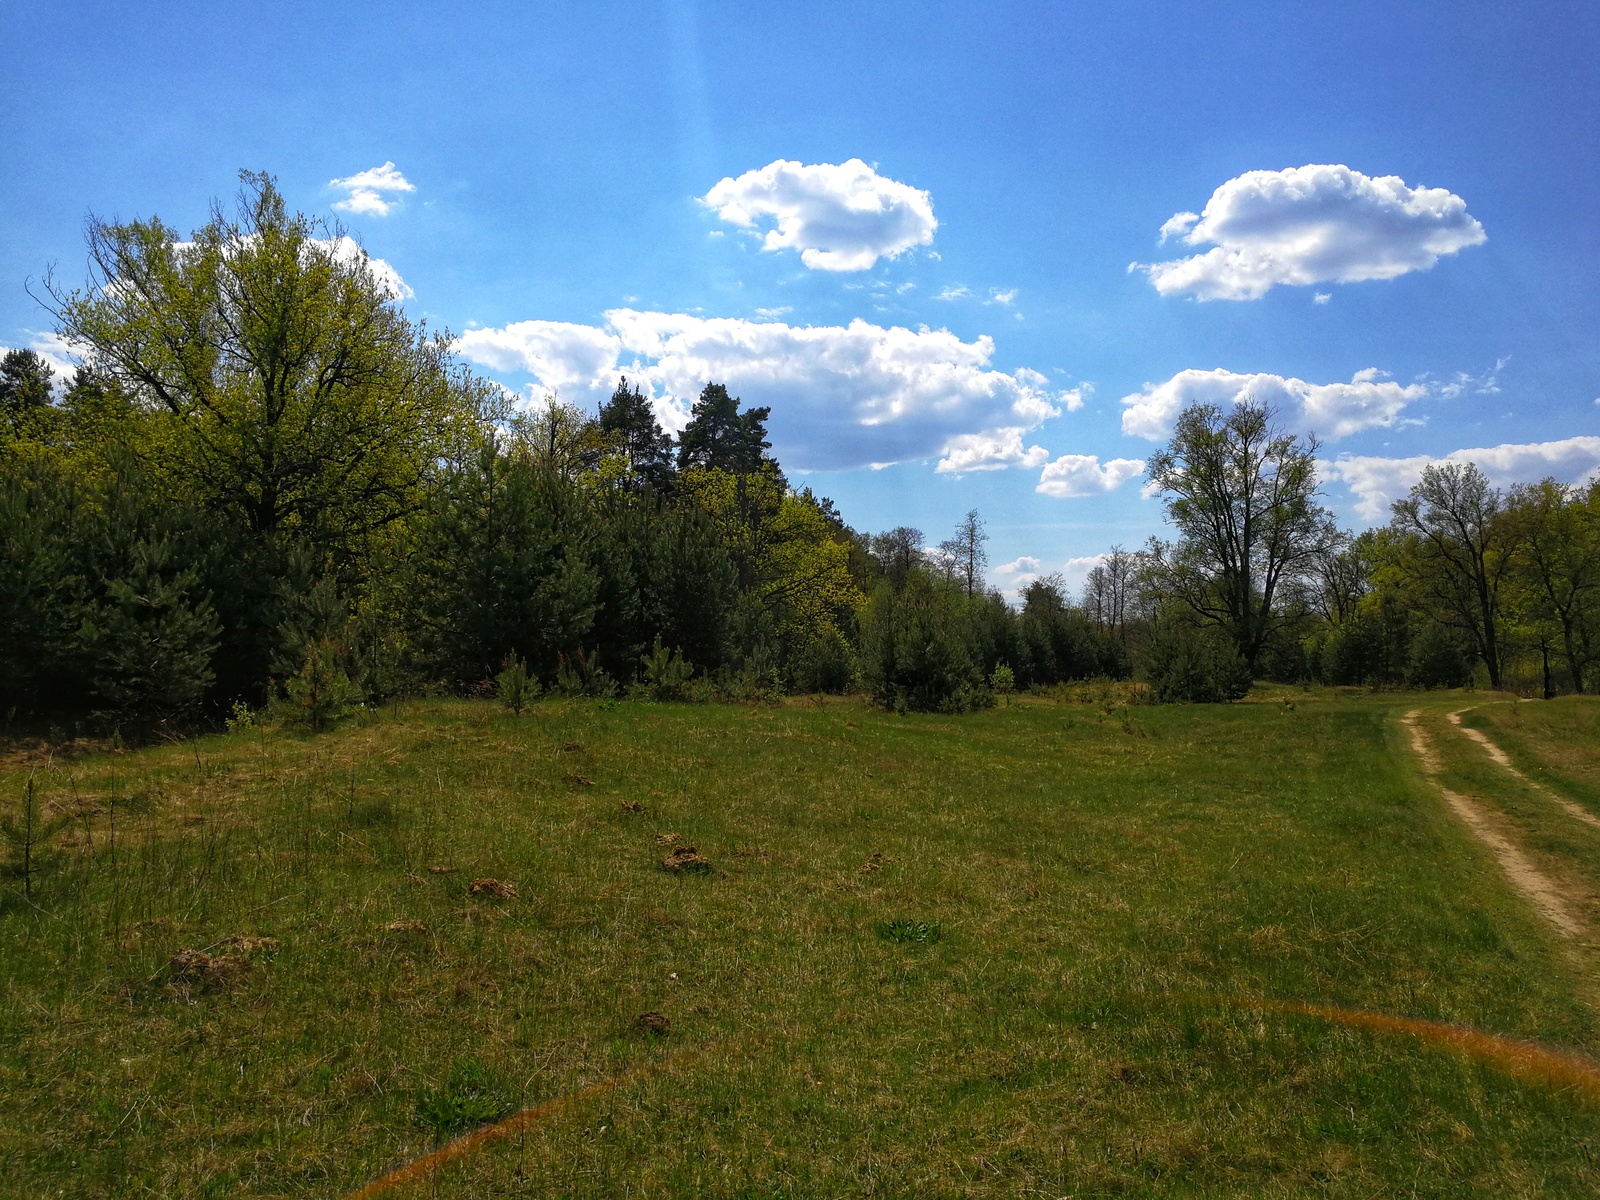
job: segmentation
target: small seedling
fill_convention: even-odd
[[[927,922],[916,919],[897,919],[890,921],[877,923],[875,927],[878,936],[884,940],[896,943],[926,945],[939,941],[941,936],[941,925],[937,922]]]

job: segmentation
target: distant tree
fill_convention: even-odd
[[[983,572],[989,560],[984,546],[988,539],[984,522],[975,509],[969,511],[958,525],[954,535],[940,543],[940,549],[949,557],[955,577],[963,584],[968,596],[973,596],[983,588]]]
[[[1082,606],[1097,628],[1125,641],[1128,615],[1133,593],[1137,556],[1118,546],[1114,546],[1090,572],[1084,584]]]
[[[0,435],[15,439],[39,437],[43,421],[51,406],[53,371],[41,356],[29,349],[14,349],[6,352],[0,360],[0,421],[3,425]]]
[[[599,430],[618,446],[628,465],[632,480],[637,484],[664,491],[670,486],[673,472],[672,439],[660,426],[649,398],[636,387],[631,387],[623,376],[612,396],[599,409]]]
[[[1502,591],[1514,564],[1515,531],[1511,523],[1501,519],[1504,498],[1475,464],[1444,463],[1428,466],[1408,497],[1393,504],[1392,527],[1407,538],[1398,562],[1430,616],[1460,630],[1486,667],[1492,688],[1500,689],[1504,673]]]
[[[729,395],[723,384],[708,383],[691,410],[691,417],[678,440],[678,466],[680,471],[696,467],[742,475],[757,472],[766,464],[777,465],[765,452],[770,449],[766,428],[770,407],[752,407],[740,413],[740,399]]]
[[[924,565],[925,559],[923,552],[924,534],[919,530],[905,525],[871,537],[869,549],[892,588],[897,591],[901,589],[912,572]]]
[[[1149,570],[1161,592],[1190,611],[1195,620],[1223,630],[1252,674],[1265,645],[1292,616],[1281,602],[1283,590],[1308,573],[1337,533],[1330,516],[1317,502],[1314,437],[1303,440],[1277,429],[1267,406],[1245,401],[1226,414],[1214,405],[1194,405],[1181,414],[1171,443],[1149,460],[1150,481],[1167,495],[1167,516],[1180,535],[1175,544],[1152,541],[1148,555]]]
[[[598,423],[577,406],[562,402],[554,392],[547,394],[542,404],[516,416],[511,423],[511,442],[517,452],[564,479],[574,480],[593,471],[600,464],[605,452],[605,441]]]
[[[1560,640],[1575,692],[1585,692],[1584,678],[1590,662],[1590,628],[1600,596],[1600,482],[1583,490],[1548,479],[1539,483],[1516,487],[1507,499],[1503,519],[1511,524],[1511,535],[1519,549],[1512,572],[1524,620],[1539,629],[1541,644],[1547,644],[1546,628]]]

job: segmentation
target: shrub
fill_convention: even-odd
[[[1248,692],[1252,681],[1248,667],[1231,643],[1215,631],[1169,623],[1158,630],[1145,649],[1143,668],[1154,701],[1158,703],[1218,703],[1240,698]]]
[[[652,651],[643,659],[648,693],[654,700],[682,700],[693,673],[693,667],[683,655],[662,644],[661,637],[656,635]]]
[[[1015,676],[1011,667],[1005,663],[999,663],[990,677],[990,687],[997,695],[1008,696],[1015,691]]]
[[[510,654],[505,660],[502,671],[496,676],[496,696],[500,703],[511,710],[516,715],[520,715],[524,707],[538,697],[539,683],[530,678],[524,662],[514,654]]]
[[[1419,688],[1454,688],[1468,686],[1472,677],[1471,664],[1457,636],[1448,628],[1428,621],[1418,633],[1412,644],[1407,667],[1407,682],[1409,686]]]
[[[994,703],[972,653],[957,614],[957,598],[923,576],[913,575],[899,593],[882,584],[874,594],[864,612],[861,655],[863,678],[874,701],[894,711],[927,711],[962,712]]]
[[[311,644],[300,672],[288,682],[286,689],[287,708],[291,719],[314,732],[324,731],[346,716],[363,699],[359,687],[351,680],[341,664],[337,648],[333,643],[323,640]]]

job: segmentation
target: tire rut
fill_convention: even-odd
[[[1470,709],[1463,709],[1447,714],[1448,720],[1462,733],[1483,747],[1492,760],[1519,780],[1553,800],[1571,816],[1596,828],[1600,828],[1600,818],[1577,803],[1559,794],[1545,784],[1535,780],[1516,767],[1504,750],[1481,731],[1464,725],[1460,715]]]
[[[1435,783],[1458,819],[1491,851],[1511,885],[1565,937],[1586,940],[1588,930],[1573,914],[1571,902],[1564,889],[1538,868],[1518,846],[1498,830],[1488,812],[1478,802],[1446,788],[1435,779]],[[1408,730],[1413,751],[1429,776],[1438,776],[1440,763],[1427,734],[1418,721],[1420,711],[1412,710],[1401,720]]]

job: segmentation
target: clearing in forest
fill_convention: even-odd
[[[254,730],[129,753],[58,759],[35,779],[48,814],[72,814],[30,887],[8,878],[0,905],[0,1194],[342,1196],[476,1127],[528,1108],[538,1114],[388,1195],[1151,1195],[1594,1194],[1600,1106],[1582,1084],[1600,1039],[1581,957],[1508,882],[1436,788],[1470,797],[1590,927],[1595,830],[1505,772],[1444,719],[1469,699],[1324,695],[1232,705],[1147,708],[1026,698],[970,717],[886,716],[853,701],[745,706],[544,702],[519,717],[482,702],[411,702],[320,737]],[[1535,1068],[1478,1032],[1559,1049],[1568,1068]],[[1420,771],[1400,715],[1420,707],[1437,772]],[[0,798],[14,814],[29,771],[16,755],[0,771]],[[1542,746],[1532,735],[1506,750],[1528,772]]]

